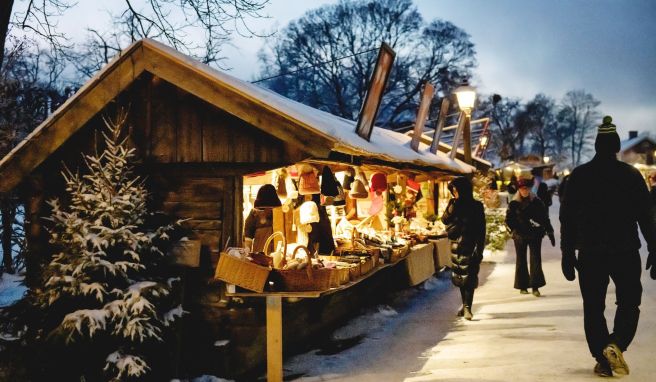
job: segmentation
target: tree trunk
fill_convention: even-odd
[[[9,273],[14,273],[12,255],[12,242],[13,226],[15,215],[15,209],[11,200],[11,196],[5,194],[0,201],[2,218],[2,232],[1,243],[3,254],[3,266],[5,271]]]
[[[8,28],[14,1],[15,0],[4,0],[0,2],[0,70],[3,64],[4,58],[4,53],[5,43],[7,36]]]

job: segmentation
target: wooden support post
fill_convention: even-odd
[[[471,140],[470,117],[469,115],[465,113],[464,118],[465,121],[463,131],[463,137],[464,159],[467,164],[472,164],[472,157]]]
[[[454,134],[452,144],[452,148],[449,154],[450,159],[455,159],[459,141],[460,135],[462,134],[464,127],[467,118],[465,112],[461,111],[459,115],[457,128]]]
[[[270,295],[266,297],[266,325],[267,347],[267,382],[283,382],[283,363],[282,332],[282,297]]]

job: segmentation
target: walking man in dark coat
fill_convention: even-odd
[[[650,277],[656,280],[656,229],[654,225],[654,214],[645,182],[639,172],[631,166],[617,160],[616,156],[620,148],[620,141],[611,117],[606,116],[599,127],[595,143],[596,154],[592,160],[576,168],[570,176],[560,211],[561,231],[562,271],[567,280],[575,280],[575,269],[578,270],[580,288],[583,300],[585,333],[590,352],[597,362],[593,371],[600,376],[624,375],[629,373],[629,368],[623,357],[636,332],[639,317],[642,289],[640,278],[641,274],[640,243],[637,230],[638,224],[648,246],[647,270],[651,268]],[[616,286],[616,309],[613,332],[609,333],[604,315],[606,293],[611,278]]]

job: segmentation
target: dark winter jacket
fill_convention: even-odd
[[[542,182],[540,182],[537,189],[537,196],[543,203],[546,207],[550,207],[552,205],[552,201],[551,194],[546,183]]]
[[[459,198],[450,200],[441,221],[447,226],[447,233],[451,243],[451,259],[453,264],[452,273],[452,280],[455,285],[460,287],[465,286],[476,288],[478,284],[478,273],[482,259],[486,233],[484,209],[482,203],[473,199],[473,195],[471,183],[468,179],[460,177],[453,180],[448,187],[458,189]]]
[[[522,198],[519,191],[509,204],[506,214],[506,224],[510,230],[514,239],[533,240],[540,239],[546,234],[553,233],[553,229],[544,203],[532,192],[526,198]]]
[[[637,169],[612,157],[603,157],[596,155],[591,161],[578,167],[571,173],[560,210],[561,234],[561,248],[564,252],[573,252],[575,249],[598,253],[625,253],[629,251],[637,251],[641,246],[637,229],[638,223],[651,253],[656,253],[656,231],[654,220],[654,208],[649,198],[647,187],[641,175]]]

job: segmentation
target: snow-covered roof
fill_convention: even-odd
[[[410,148],[410,136],[377,127],[372,130],[371,141],[367,141],[356,134],[354,122],[302,104],[254,84],[239,79],[197,61],[167,46],[152,40],[145,39],[132,44],[91,79],[24,140],[0,161],[0,175],[4,180],[0,185],[0,192],[6,192],[14,187],[88,121],[131,84],[145,71],[153,74],[283,140],[299,145],[312,146],[306,143],[313,138],[321,147],[305,147],[306,152],[319,156],[334,152],[382,161],[400,167],[406,165],[452,173],[469,173],[474,171],[473,167],[457,159],[453,160],[443,153],[431,153],[428,145],[421,143],[417,153]],[[276,121],[268,121],[266,116],[275,117]]]
[[[641,134],[636,137],[632,138],[622,141],[621,142],[620,152],[623,152],[627,150],[632,148],[642,142],[646,140],[650,142],[655,145],[656,145],[656,141],[650,137],[651,136],[645,134]]]

